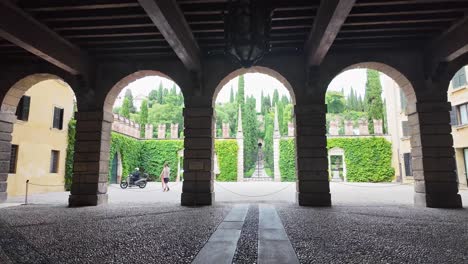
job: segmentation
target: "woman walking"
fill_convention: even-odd
[[[169,166],[167,162],[165,162],[162,170],[160,176],[161,181],[163,190],[165,192],[170,190],[168,184],[169,180],[170,170]]]

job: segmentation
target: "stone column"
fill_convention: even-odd
[[[352,135],[354,134],[353,129],[353,122],[349,120],[345,120],[344,125],[345,123],[345,135]]]
[[[9,167],[11,155],[11,143],[12,137],[13,127],[16,120],[16,116],[12,113],[6,112],[0,112],[0,203],[7,201],[7,180],[9,171]]]
[[[238,149],[237,158],[238,156],[237,165],[237,179],[238,183],[243,181],[244,171],[244,144],[243,137],[242,118],[241,109],[239,106],[238,115],[238,126],[236,138]]]
[[[274,128],[273,137],[273,152],[274,158],[273,156],[274,176],[274,180],[275,182],[279,182],[281,181],[281,177],[279,165],[280,153],[280,144],[281,134],[280,136],[278,117],[277,106],[275,106]]]
[[[452,136],[451,134],[450,117],[449,112],[451,108],[451,104],[447,102],[420,102],[415,104],[407,106],[408,122],[411,133],[411,150],[415,192],[414,203],[418,206],[441,208],[462,208],[462,203],[461,198],[458,192],[458,188]]]
[[[171,139],[177,139],[178,137],[178,123],[174,124],[171,124]]]
[[[329,131],[329,135],[334,136],[340,135],[339,134],[339,121],[335,120],[331,120],[330,123]]]
[[[222,123],[222,138],[228,138],[230,137],[229,132],[230,128],[229,127],[229,123]]]
[[[294,123],[292,122],[288,122],[288,137],[294,137],[295,131],[294,127]]]
[[[328,162],[326,144],[326,115],[327,109],[325,104],[303,104],[295,106],[296,126],[296,145],[297,167],[297,199],[300,206],[331,206],[331,199],[328,176]]]
[[[76,128],[76,134],[73,175],[71,190],[71,194],[69,197],[69,206],[92,206],[107,203],[107,184],[109,172],[109,158],[111,127],[113,116],[111,113],[101,112],[78,112],[74,114],[77,121]]]
[[[214,201],[213,182],[213,161],[214,139],[213,134],[214,128],[213,111],[213,107],[186,107],[184,110],[184,125],[185,123],[184,133],[185,137],[184,142],[184,177],[182,194],[181,199],[181,204],[190,206],[197,205],[211,205]]]
[[[158,139],[165,139],[166,133],[166,124],[159,124],[158,127]]]
[[[374,118],[373,122],[374,126],[374,134],[377,135],[383,135],[383,121],[381,120],[375,120]]]
[[[359,121],[359,135],[369,135],[368,122],[367,120],[362,119],[360,120]]]
[[[153,134],[154,128],[152,124],[146,124],[145,129],[145,139],[151,139],[153,138]]]

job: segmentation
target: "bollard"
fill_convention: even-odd
[[[28,190],[29,180],[26,181],[26,186],[25,201],[25,205],[29,204],[28,203],[27,198],[28,200]]]

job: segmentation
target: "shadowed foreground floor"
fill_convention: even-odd
[[[61,206],[43,206],[39,205],[11,207],[0,210],[0,263],[190,263],[233,207],[232,203],[224,204],[220,203],[215,206],[196,208],[182,207],[174,202],[163,205],[110,205],[99,207],[77,208],[72,209]],[[408,206],[336,206],[332,208],[304,208],[288,203],[276,203],[275,206],[300,263],[466,263],[468,259],[468,214],[466,210],[421,209]],[[257,263],[258,204],[250,203],[234,257],[234,263]]]

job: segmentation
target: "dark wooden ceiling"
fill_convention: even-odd
[[[39,21],[72,43],[80,47],[94,57],[99,58],[133,56],[155,57],[164,56],[175,56],[171,47],[136,0],[17,0],[18,6]],[[362,48],[397,48],[420,47],[436,37],[463,18],[468,10],[468,0],[357,0],[349,15],[340,30],[331,48],[333,50],[350,50]],[[312,28],[321,0],[271,0],[274,10],[272,18],[271,42],[271,52],[284,52],[301,53]],[[177,0],[200,48],[203,56],[223,53],[224,45],[224,27],[223,16],[228,0]],[[34,55],[0,38],[0,57],[33,57]]]

